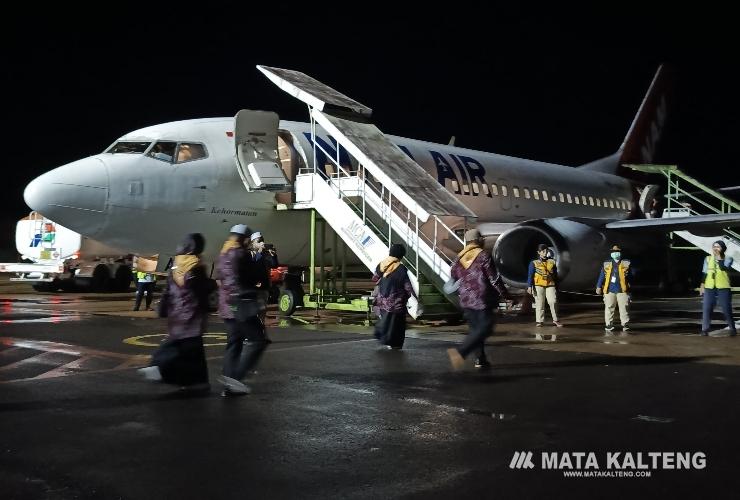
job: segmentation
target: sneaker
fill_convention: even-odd
[[[483,359],[479,358],[477,359],[476,359],[474,364],[475,368],[482,369],[486,369],[491,367],[491,363],[486,359],[485,358]]]
[[[623,335],[627,335],[630,330],[630,327],[627,325],[623,325],[622,328],[622,333]]]
[[[224,390],[231,393],[238,394],[248,394],[252,391],[247,385],[240,381],[230,377],[225,376],[221,376],[219,380],[224,386]]]
[[[244,396],[248,394],[248,393],[241,392],[243,393],[235,392],[234,392],[226,388],[220,393],[221,397],[226,397],[224,398],[233,397]]]
[[[543,323],[539,322],[537,324],[536,322],[536,327],[543,327]]]
[[[708,336],[708,331],[701,331],[700,334],[702,336]]]
[[[614,326],[612,325],[606,325],[605,327],[605,331],[608,332],[613,332],[614,330]]]
[[[456,348],[451,348],[447,350],[447,351],[453,370],[458,371],[462,369],[464,365],[465,361],[464,359]]]
[[[553,325],[555,325],[557,327],[563,327],[564,325],[558,321],[556,319],[554,322],[553,320]]]
[[[150,366],[138,369],[137,372],[147,380],[157,382],[162,380],[161,372],[157,366]]]

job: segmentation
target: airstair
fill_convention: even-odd
[[[283,69],[258,66],[259,70],[282,89],[308,105],[311,123],[313,162],[299,171],[294,184],[295,201],[291,208],[315,210],[357,256],[368,270],[373,271],[388,254],[391,243],[403,243],[407,250],[404,262],[414,289],[421,299],[425,314],[448,307],[456,298],[440,296],[441,287],[450,277],[451,263],[455,256],[443,242],[456,241],[462,248],[463,242],[450,227],[459,227],[460,219],[466,227],[475,219],[475,215],[384,136],[380,130],[369,122],[372,110],[303,73]],[[331,137],[337,144],[336,154],[326,151],[316,139],[318,135]],[[415,319],[421,312],[416,301],[411,299],[407,309]],[[351,157],[350,166],[340,160],[342,147]],[[318,165],[316,159],[325,155],[330,164]]]
[[[662,219],[675,219],[699,216],[716,216],[720,219],[722,215],[740,213],[740,204],[726,197],[678,169],[676,165],[624,165],[634,170],[654,174],[661,174],[667,178],[666,206],[662,213]],[[740,233],[718,224],[714,229],[691,232],[687,230],[678,230],[671,233],[671,247],[677,249],[699,249],[708,254],[712,254],[712,243],[718,240],[723,240],[727,247],[726,255],[733,258],[733,267],[736,271],[740,271]],[[674,235],[691,244],[690,246],[675,241]]]

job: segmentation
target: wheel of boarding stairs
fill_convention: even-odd
[[[283,289],[280,294],[278,301],[278,308],[280,315],[284,316],[288,316],[292,315],[296,308],[296,295],[293,290],[287,289]]]

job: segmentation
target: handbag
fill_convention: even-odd
[[[168,285],[160,296],[160,299],[157,305],[157,313],[158,317],[163,318],[168,317],[168,311],[170,298],[169,295],[169,287]]]

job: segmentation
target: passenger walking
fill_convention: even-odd
[[[629,306],[631,301],[630,293],[630,284],[631,278],[630,261],[622,258],[620,246],[613,245],[610,255],[611,259],[603,263],[596,285],[596,294],[603,294],[603,299],[605,306],[605,336],[613,336],[614,326],[614,316],[615,310],[618,304],[623,336],[630,330]]]
[[[406,305],[410,297],[416,297],[405,266],[400,262],[406,252],[405,247],[400,244],[393,244],[389,250],[389,256],[379,263],[372,278],[378,287],[374,303],[379,319],[375,326],[374,334],[376,339],[389,349],[401,350],[405,340],[406,318]]]
[[[264,278],[264,266],[254,260],[252,253],[244,247],[246,236],[251,233],[248,227],[239,223],[231,228],[229,237],[223,246],[217,264],[217,276],[220,281],[219,300],[219,313],[224,321],[227,331],[227,345],[224,356],[223,376],[221,380],[224,386],[222,395],[227,396],[248,394],[251,390],[242,380],[257,363],[267,345],[264,326],[259,316],[265,307],[258,294],[258,286]]]
[[[459,281],[459,294],[460,304],[469,323],[469,333],[460,347],[447,350],[453,369],[458,370],[464,366],[464,360],[472,351],[477,353],[475,368],[486,368],[491,366],[485,354],[485,339],[492,334],[495,320],[494,311],[502,297],[506,297],[507,293],[499,273],[496,269],[489,254],[483,250],[480,232],[476,228],[465,232],[465,247],[458,255],[451,268],[452,279]]]
[[[728,271],[732,268],[733,258],[725,255],[727,245],[721,240],[717,240],[712,247],[712,254],[705,258],[702,271],[704,280],[700,286],[700,293],[703,297],[703,310],[701,336],[707,336],[711,326],[711,317],[716,303],[719,302],[725,317],[725,320],[730,331],[730,336],[737,335],[732,308],[732,295]]]
[[[167,325],[168,335],[164,342],[153,354],[150,366],[139,370],[147,379],[177,385],[186,390],[197,391],[206,391],[210,388],[202,335],[206,332],[208,313],[208,297],[213,288],[199,257],[205,245],[205,240],[200,233],[193,233],[188,235],[178,249],[167,282],[167,288],[161,299],[161,313],[167,317]]]
[[[536,319],[536,327],[543,327],[545,312],[545,300],[548,303],[552,318],[553,324],[558,327],[562,327],[564,325],[558,321],[556,306],[557,306],[557,269],[555,260],[552,258],[548,246],[544,244],[540,244],[537,250],[538,258],[530,262],[528,273],[528,284],[527,293],[533,296],[535,301]]]

